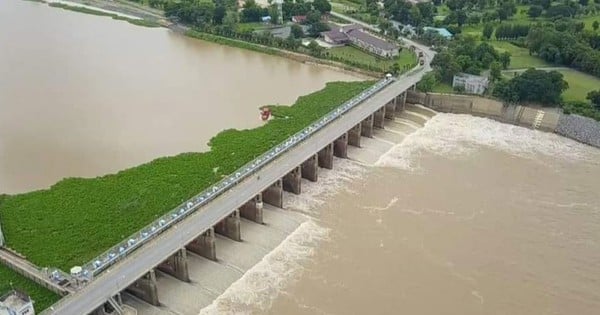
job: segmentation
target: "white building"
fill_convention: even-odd
[[[18,291],[13,290],[9,292],[0,298],[0,315],[35,315],[35,311],[33,306],[33,302],[28,295]]]
[[[453,82],[452,87],[463,87],[466,92],[472,94],[483,94],[487,88],[489,84],[489,80],[487,77],[474,75],[463,73],[459,73],[453,77]]]

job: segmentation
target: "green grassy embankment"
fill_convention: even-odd
[[[84,7],[73,6],[61,3],[48,3],[49,6],[82,13],[94,15],[111,17],[112,19],[125,21],[134,25],[142,26],[147,27],[162,27],[159,23],[142,19],[133,19],[121,16],[117,14],[92,9]]]
[[[394,63],[398,64],[402,70],[410,69],[416,65],[417,59],[415,54],[404,48],[400,53],[398,57],[391,59],[385,59],[366,52],[355,47],[351,46],[343,46],[341,47],[335,47],[327,50],[328,54],[333,57],[345,60],[349,62],[355,63],[367,68],[376,69],[381,72],[385,72],[389,71]]]
[[[162,215],[269,149],[373,84],[370,80],[364,82],[342,82],[328,83],[324,89],[299,98],[293,106],[272,106],[275,117],[286,117],[271,120],[262,127],[248,130],[225,130],[210,140],[211,151],[201,153],[184,153],[176,156],[160,158],[145,164],[113,174],[92,179],[70,178],[62,180],[49,189],[9,196],[0,205],[0,215],[7,245],[23,255],[40,267],[53,266],[66,270],[73,266],[85,263]]]
[[[44,288],[15,272],[4,265],[0,264],[0,296],[11,290],[18,290],[24,292],[30,296],[34,302],[34,308],[38,313],[50,306],[60,299],[60,296]]]

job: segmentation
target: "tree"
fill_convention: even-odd
[[[594,31],[597,31],[600,26],[600,22],[597,20],[592,23],[592,27]]]
[[[322,14],[326,13],[331,11],[332,9],[331,5],[328,0],[314,0],[312,4],[315,10],[319,11]]]
[[[587,6],[589,2],[589,0],[579,0],[579,4],[582,6]]]
[[[543,7],[540,5],[533,5],[529,7],[528,12],[528,16],[532,18],[535,18],[540,17],[543,11]]]
[[[563,79],[563,75],[556,71],[547,72],[542,70],[538,70],[531,68],[508,81],[502,81],[497,84],[493,92],[494,95],[510,102],[533,102],[548,106],[557,105],[562,102],[561,93],[568,88],[568,83]]]
[[[505,51],[506,52],[501,53],[499,57],[499,60],[502,65],[503,69],[507,69],[510,64],[511,60],[511,55],[509,52]]]
[[[217,6],[215,9],[213,17],[213,23],[219,25],[223,23],[223,20],[226,14],[226,8],[223,6]]]
[[[600,110],[600,90],[594,90],[596,91],[592,91],[588,92],[586,99],[590,100],[594,107],[598,110]]]
[[[323,22],[318,22],[311,25],[310,26],[309,31],[310,35],[316,37],[322,32],[324,32],[330,30],[330,28],[328,24]]]
[[[426,74],[425,74],[417,84],[417,89],[422,92],[431,92],[437,83],[437,80],[435,72],[430,72]]]
[[[441,78],[444,82],[452,82],[454,75],[460,72],[461,68],[460,64],[456,61],[454,57],[450,52],[446,51],[442,51],[434,56],[431,65],[438,71]]]
[[[268,15],[268,9],[260,7],[254,0],[247,0],[244,4],[241,13],[241,18],[243,22],[256,22],[260,21],[261,17]]]
[[[312,54],[316,56],[320,56],[322,53],[324,48],[320,46],[317,42],[313,40],[309,43],[308,47]]]
[[[494,31],[494,26],[491,24],[490,23],[486,23],[484,26],[483,31],[483,36],[484,38],[489,40],[491,37]]]
[[[290,32],[291,37],[296,38],[294,39],[299,39],[304,37],[304,33],[302,28],[301,26],[297,24],[293,24],[291,27],[291,34]]]
[[[490,68],[490,76],[492,80],[492,81],[496,81],[500,80],[502,76],[501,72],[502,68],[502,66],[499,62],[495,61],[491,63]]]

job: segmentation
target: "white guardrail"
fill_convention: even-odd
[[[255,159],[240,168],[235,172],[178,206],[120,243],[106,251],[82,267],[81,280],[88,282],[103,271],[164,231],[196,211],[215,198],[252,174],[290,149],[363,101],[393,82],[396,78],[386,78],[379,81],[368,89],[330,112],[323,117]]]

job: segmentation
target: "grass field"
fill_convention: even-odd
[[[432,90],[432,92],[439,93],[451,93],[449,94],[455,93],[452,86],[450,84],[439,82],[437,85],[436,84]]]
[[[369,65],[386,69],[390,69],[393,64],[396,63],[404,70],[406,66],[410,68],[416,64],[416,58],[415,54],[406,49],[402,50],[397,58],[393,59],[384,59],[368,53],[351,46],[345,46],[341,47],[335,47],[328,50],[331,55],[336,57],[355,61],[364,65]]]
[[[578,100],[581,101],[587,101],[586,99],[587,93],[591,91],[600,89],[600,78],[595,77],[581,72],[573,69],[567,69],[563,70],[558,70],[558,72],[562,73],[565,79],[569,83],[569,87],[564,93],[563,91],[563,96],[566,101]]]
[[[49,189],[9,196],[0,203],[0,215],[7,246],[16,250],[40,267],[58,267],[64,270],[85,263],[154,220],[250,161],[373,84],[369,81],[361,82],[330,82],[324,89],[299,98],[293,106],[272,106],[273,115],[287,119],[273,119],[262,127],[246,130],[225,130],[210,140],[211,151],[201,153],[186,153],[170,157],[160,158],[148,163],[113,174],[91,179],[75,178],[64,179]],[[0,283],[6,283],[4,279],[0,279]]]
[[[2,295],[13,289],[21,291],[29,295],[34,302],[34,307],[37,314],[51,305],[58,301],[60,297],[52,292],[47,290],[46,289],[27,279],[1,264],[0,265],[0,295]]]
[[[491,44],[500,52],[508,51],[511,55],[511,62],[508,69],[517,69],[533,67],[549,67],[554,66],[535,56],[530,56],[528,50],[514,45],[509,42],[501,41],[490,41],[489,43]]]

